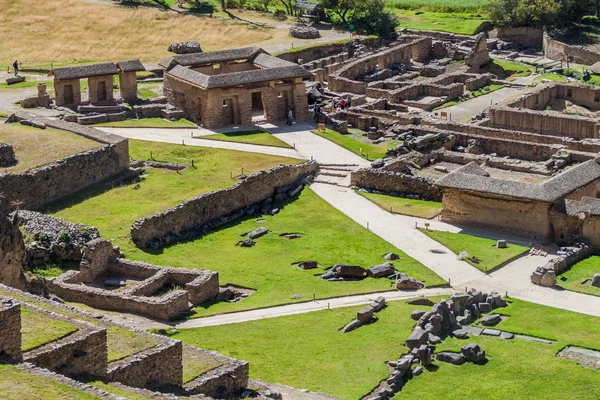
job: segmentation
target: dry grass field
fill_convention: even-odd
[[[83,0],[0,0],[0,66],[10,65],[16,59],[26,65],[51,63],[62,64],[96,61],[115,61],[136,58],[146,61],[156,61],[169,55],[166,47],[175,41],[198,40],[205,51],[244,46],[270,39],[271,34],[268,30],[255,28],[215,18],[188,16],[147,8],[120,7],[94,3]]]

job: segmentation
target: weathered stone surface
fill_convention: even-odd
[[[415,376],[418,376],[422,374],[423,372],[423,368],[419,366],[415,368],[412,373],[414,377]]]
[[[600,287],[600,273],[596,274],[595,274],[592,279],[591,285],[596,287]]]
[[[496,246],[496,247],[500,249],[501,248],[507,248],[507,244],[506,240],[498,240]]]
[[[393,264],[387,261],[386,263],[368,268],[367,272],[367,276],[373,278],[379,278],[386,277],[395,273],[395,268]]]
[[[468,362],[477,363],[481,363],[486,359],[485,352],[480,347],[480,346],[474,343],[465,345],[461,348],[461,352]]]
[[[365,273],[364,267],[357,266],[353,266],[342,264],[336,264],[332,269],[333,274],[338,277],[347,277],[360,278],[364,277]]]
[[[411,318],[414,320],[418,321],[425,313],[425,311],[420,310],[416,310],[411,313]]]
[[[492,329],[487,329],[487,328],[482,331],[482,333],[483,335],[499,337],[500,336],[502,332],[498,330]]]
[[[0,167],[8,167],[16,165],[18,161],[17,160],[13,148],[10,144],[0,142]]]
[[[452,333],[454,337],[458,338],[459,339],[467,339],[469,338],[469,334],[467,331],[460,329],[458,330],[456,330]]]
[[[358,320],[353,320],[340,330],[341,333],[346,333],[356,329],[362,325],[362,323]]]
[[[439,361],[450,363],[456,365],[460,365],[464,364],[467,360],[466,359],[462,354],[447,352],[441,352],[436,355],[436,359]]]
[[[248,238],[252,239],[256,239],[268,233],[268,229],[264,227],[260,227],[256,229],[247,234]]]
[[[422,345],[426,344],[429,336],[429,332],[422,328],[417,326],[408,338],[406,343],[407,347],[411,348],[411,349],[419,347]]]
[[[381,310],[386,307],[387,304],[385,299],[383,296],[379,296],[371,303],[371,307],[376,311],[374,312],[378,312]]]
[[[424,283],[419,281],[414,278],[404,276],[402,277],[396,281],[395,287],[399,290],[417,290],[422,288],[425,286]]]
[[[321,37],[319,30],[313,27],[303,26],[299,26],[297,27],[293,27],[289,29],[289,35],[296,38],[305,39],[315,39]]]
[[[501,322],[501,316],[498,314],[492,314],[487,316],[486,316],[481,319],[481,324],[485,326],[494,326]]]
[[[303,261],[305,262],[300,262],[298,265],[299,268],[307,270],[308,269],[314,269],[318,267],[319,266],[318,262],[314,261]]]
[[[370,306],[366,306],[357,312],[357,320],[364,324],[369,322],[373,319],[373,315],[375,310]]]
[[[2,197],[0,197],[0,283],[23,290],[27,290],[27,281],[23,271],[23,263],[25,255],[25,244],[20,230],[18,226],[18,214],[9,219],[2,210],[4,210],[5,203]]]
[[[432,306],[435,304],[431,300],[425,297],[421,296],[417,298],[412,300],[407,301],[407,304],[416,305],[428,306]]]
[[[26,79],[25,76],[13,76],[15,77],[10,77],[6,79],[6,83],[9,85],[17,84],[18,83],[25,82]]]
[[[185,54],[198,53],[202,52],[201,46],[199,42],[195,41],[189,41],[185,42],[177,42],[172,44],[168,46],[168,51],[177,54]]]
[[[509,339],[514,339],[514,334],[507,332],[503,332],[500,334],[500,338],[502,339],[511,340]]]
[[[392,261],[400,259],[400,256],[394,253],[387,253],[383,255],[383,257],[385,260]]]
[[[478,307],[481,313],[487,313],[493,310],[490,304],[486,302],[484,303],[478,303]]]

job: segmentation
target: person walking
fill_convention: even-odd
[[[349,108],[351,107],[351,103],[352,101],[351,96],[348,96],[346,100],[346,107]]]
[[[339,104],[340,104],[340,108],[343,110],[345,109],[346,103],[345,99],[342,98]]]
[[[15,60],[13,64],[14,71],[14,75],[17,76],[19,71],[19,64],[17,60]]]
[[[313,110],[314,114],[314,118],[317,123],[319,122],[320,110],[320,105],[317,101],[317,103],[315,103],[315,105]]]
[[[293,123],[293,109],[294,108],[290,107],[288,112],[287,119],[287,123],[290,127]]]

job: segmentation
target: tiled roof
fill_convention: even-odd
[[[113,63],[102,63],[100,64],[95,64],[70,67],[56,68],[51,71],[50,75],[55,77],[55,79],[61,80],[76,79],[87,78],[87,77],[118,74],[117,66]]]
[[[145,68],[142,63],[138,60],[128,60],[124,61],[120,61],[116,63],[116,67],[122,72],[132,72],[145,71]]]
[[[255,47],[250,47],[210,52],[193,53],[173,56],[161,61],[158,65],[168,70],[177,65],[193,67],[205,64],[250,59],[255,57],[260,53],[264,53],[265,51],[259,47],[253,46]]]

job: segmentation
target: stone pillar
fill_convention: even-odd
[[[20,230],[18,224],[16,215],[10,219],[6,217],[1,203],[0,205],[0,283],[9,286],[22,290],[27,290],[27,280],[23,271],[23,263],[25,255],[25,244]]]
[[[278,92],[276,88],[270,86],[264,90],[263,89],[262,96],[264,110],[264,114],[267,121],[275,121],[281,118],[280,111],[279,113],[277,101],[278,97]]]
[[[22,345],[21,322],[21,315],[20,304],[11,299],[0,297],[0,332],[2,333],[0,336],[0,359],[6,356],[10,357],[13,361],[19,362],[23,362]]]
[[[80,79],[74,79],[61,81],[56,79],[54,81],[55,98],[56,106],[78,106],[81,102],[81,96]],[[72,102],[67,102],[65,95],[66,91],[66,87],[70,85],[72,89]]]
[[[123,100],[128,102],[132,102],[137,100],[137,88],[138,88],[136,72],[119,72],[119,84],[120,94]]]
[[[237,96],[233,98],[238,100],[233,103],[237,106],[236,118],[240,118],[238,124],[243,125],[248,125],[252,124],[252,98],[251,94],[248,90],[242,89]],[[264,103],[264,97],[263,99],[263,105]]]
[[[312,119],[309,111],[308,110],[308,103],[305,84],[302,82],[301,78],[296,78],[292,89],[293,103],[294,111],[296,120],[303,121]]]
[[[206,128],[215,128],[219,127],[223,125],[223,107],[222,98],[220,94],[220,90],[207,90],[206,102],[202,106],[201,112],[202,116],[202,120]]]
[[[113,100],[113,75],[107,75],[103,76],[88,77],[88,88],[89,100],[90,104],[101,102],[109,102]],[[103,100],[99,100],[98,84],[103,82],[106,90],[106,98]]]

